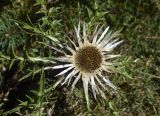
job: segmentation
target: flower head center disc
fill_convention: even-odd
[[[77,52],[76,50],[75,59],[75,64],[80,71],[88,73],[92,73],[101,66],[102,60],[102,55],[101,53],[96,47],[92,46],[87,46],[82,48],[80,48]]]

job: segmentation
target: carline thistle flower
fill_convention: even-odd
[[[109,72],[110,72],[110,68],[113,64],[108,60],[119,56],[121,55],[110,55],[110,52],[121,43],[123,42],[123,40],[119,41],[119,38],[116,37],[119,35],[119,31],[113,32],[109,31],[109,27],[108,27],[103,31],[104,26],[101,26],[98,30],[98,25],[92,35],[87,34],[87,24],[83,22],[83,26],[82,35],[81,32],[81,24],[80,22],[77,29],[75,26],[76,39],[75,41],[71,40],[70,41],[72,45],[72,47],[67,46],[66,50],[67,49],[69,50],[70,54],[63,52],[65,56],[56,58],[54,59],[67,64],[54,66],[51,68],[56,69],[65,69],[56,75],[58,76],[61,75],[65,75],[64,80],[61,85],[68,83],[68,85],[70,84],[71,80],[73,80],[72,87],[72,92],[79,80],[82,79],[85,96],[87,102],[87,106],[89,107],[89,103],[88,90],[89,84],[90,84],[94,97],[96,100],[96,95],[101,95],[105,99],[105,95],[104,90],[108,90],[107,89],[106,85],[114,89],[116,89],[116,87],[112,84],[108,78],[102,74],[102,71]]]

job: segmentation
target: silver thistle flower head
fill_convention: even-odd
[[[112,87],[110,88],[116,89],[116,88],[110,81],[106,76],[102,75],[102,71],[109,72],[110,72],[110,68],[113,64],[108,60],[116,57],[120,55],[109,55],[111,51],[121,43],[124,42],[121,40],[120,42],[118,37],[117,36],[119,35],[119,31],[113,33],[109,31],[109,27],[108,27],[103,31],[104,26],[101,26],[98,30],[98,25],[92,35],[87,34],[87,27],[86,23],[83,23],[83,27],[82,34],[81,33],[81,24],[80,22],[77,29],[75,26],[76,39],[75,41],[71,40],[69,41],[72,43],[72,47],[67,47],[67,48],[70,52],[70,54],[63,53],[65,54],[63,55],[65,56],[56,58],[58,61],[66,63],[67,64],[54,66],[53,69],[61,69],[61,68],[65,69],[56,76],[62,75],[66,75],[62,84],[62,85],[68,83],[68,85],[70,84],[71,80],[73,80],[72,87],[72,91],[75,87],[75,86],[80,79],[82,79],[85,96],[88,105],[89,100],[88,93],[88,87],[90,83],[91,87],[95,99],[96,99],[96,95],[101,95],[105,99],[105,95],[104,90],[107,90],[107,86]]]

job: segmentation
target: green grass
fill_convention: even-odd
[[[21,4],[17,6],[14,5],[20,3],[16,0],[7,6],[3,6],[4,10],[0,12],[1,16],[6,11],[6,15],[9,16],[8,11],[13,10],[18,18],[19,26],[18,28],[13,29],[19,38],[18,41],[23,41],[20,43],[23,43],[19,49],[15,46],[7,48],[8,46],[17,43],[17,37],[15,40],[15,35],[10,36],[11,40],[0,39],[4,47],[0,47],[1,52],[0,57],[0,113],[13,115],[15,113],[23,115],[27,113],[31,115],[45,115],[50,112],[54,115],[69,115],[74,116],[78,115],[113,116],[111,115],[120,116],[158,116],[160,113],[160,6],[160,2],[157,0],[139,0],[135,1],[125,0],[96,0],[92,1],[84,0],[56,1],[52,3],[46,3],[41,0],[37,1],[37,6],[27,5],[31,2],[23,2],[27,6]],[[70,93],[70,87],[64,86],[57,86],[55,83],[59,80],[53,76],[58,73],[55,71],[47,71],[42,69],[42,67],[51,66],[53,65],[49,62],[45,61],[59,55],[49,48],[58,45],[54,42],[59,42],[65,45],[68,43],[67,38],[74,38],[74,25],[77,25],[79,20],[84,20],[90,25],[90,32],[98,24],[102,24],[109,25],[112,30],[117,30],[122,29],[120,37],[124,42],[119,48],[114,50],[115,53],[119,53],[123,56],[116,60],[120,65],[115,70],[115,74],[110,75],[113,83],[119,88],[118,92],[111,91],[110,93],[106,92],[107,100],[103,100],[99,97],[96,101],[93,97],[91,90],[90,89],[91,113],[87,109],[81,81],[78,84],[74,92]],[[3,22],[4,18],[0,17],[0,21],[5,25],[10,24],[7,22]],[[0,32],[5,32],[3,26],[0,24]],[[22,31],[25,37],[22,37],[18,29]],[[4,37],[4,33],[0,33],[0,37]],[[38,57],[42,57],[40,61],[36,61]],[[29,11],[21,9],[30,8]],[[56,37],[52,39],[50,36]],[[2,70],[6,67],[6,71]],[[9,50],[6,53],[5,50]]]

